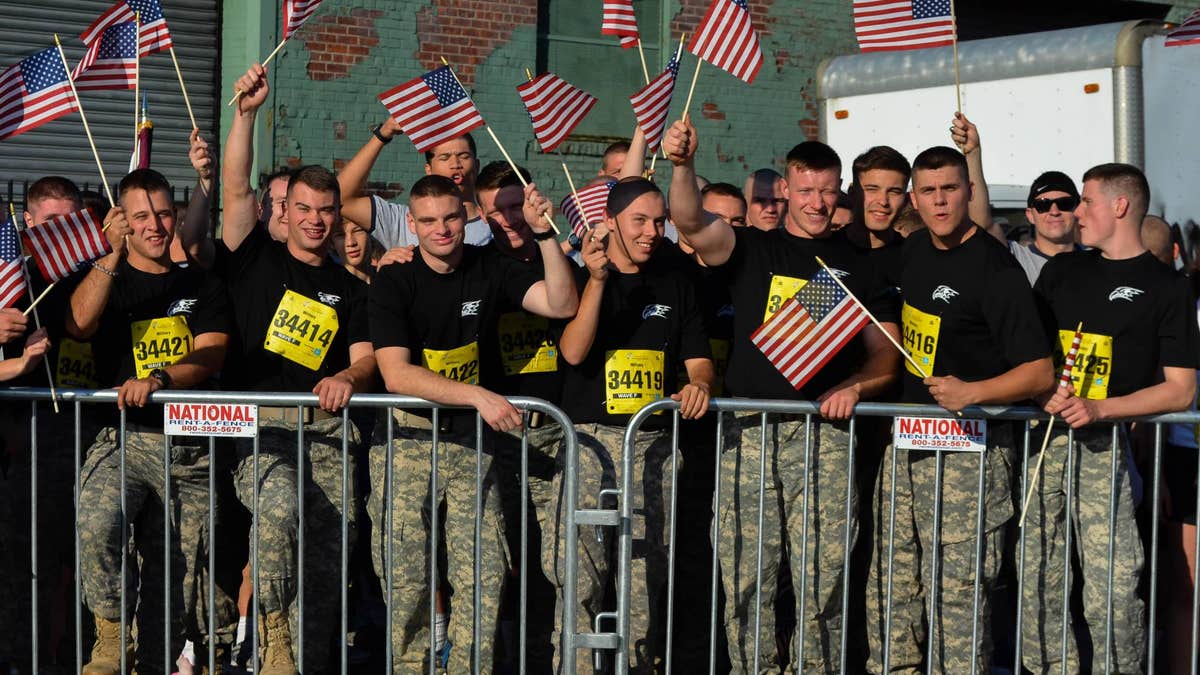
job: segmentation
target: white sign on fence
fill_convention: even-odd
[[[164,407],[164,433],[170,435],[254,437],[256,432],[258,415],[258,405],[233,404],[180,403],[166,403]]]
[[[971,420],[944,418],[896,417],[894,428],[894,444],[896,448],[914,450],[937,450],[963,452],[982,452],[986,447],[986,420]]]

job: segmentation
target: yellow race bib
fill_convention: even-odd
[[[656,350],[616,350],[606,352],[605,373],[606,409],[609,414],[633,414],[645,405],[663,399],[664,385],[664,352]]]
[[[423,349],[422,365],[432,371],[447,378],[458,382],[475,385],[479,384],[479,351],[477,342],[473,342],[453,350],[443,350]]]
[[[1078,397],[1094,400],[1106,399],[1112,368],[1112,337],[1082,332],[1080,347],[1071,375],[1072,384]],[[1059,336],[1062,356],[1069,352],[1071,343],[1074,337],[1074,331],[1060,329]]]
[[[56,382],[59,387],[68,388],[95,389],[99,387],[99,383],[95,376],[95,366],[92,348],[90,342],[80,342],[63,337],[58,345],[58,356],[55,370],[56,376]]]
[[[772,275],[771,283],[763,319],[764,323],[768,320],[781,308],[782,304],[792,297],[807,284],[807,280],[780,275]]]
[[[549,324],[547,319],[522,312],[510,312],[502,315],[499,320],[499,335],[501,358],[506,375],[552,372],[557,371],[557,357],[558,351],[548,331]]]
[[[940,317],[923,312],[905,303],[902,308],[903,342],[906,352],[924,369],[924,375],[933,376],[940,326]],[[923,376],[907,358],[904,365],[910,374],[919,377]]]
[[[135,322],[131,324],[132,348],[135,364],[135,374],[138,379],[148,377],[151,371],[173,365],[192,350],[193,337],[184,316],[171,316]]]
[[[273,320],[268,327],[263,347],[267,350],[314,371],[318,370],[332,345],[339,328],[339,322],[335,309],[291,290],[286,290],[275,312]]]

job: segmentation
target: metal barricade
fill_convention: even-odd
[[[430,437],[431,447],[439,447],[439,416],[455,409],[410,397],[387,395],[355,395],[337,417],[341,417],[340,535],[340,672],[347,673],[348,657],[349,509],[358,507],[351,498],[350,439],[351,412],[359,409],[385,410],[380,440],[386,443],[385,477],[381,482],[385,484],[383,525],[386,530],[385,573],[381,579],[387,614],[385,653],[388,673],[393,668],[393,562],[392,539],[394,504],[393,442],[396,428],[392,410],[424,410],[431,416]],[[304,673],[305,579],[305,425],[319,404],[316,394],[174,391],[154,392],[150,404],[242,404],[295,410],[296,457],[296,620],[295,649],[298,669]],[[30,672],[43,673],[39,609],[38,510],[39,415],[47,415],[50,390],[34,389],[0,389],[0,400],[12,406],[30,404],[29,456],[30,460]],[[73,420],[74,442],[74,648],[76,673],[87,659],[83,642],[83,602],[79,527],[81,472],[91,440],[83,437],[85,406],[111,406],[116,400],[116,390],[58,390],[58,400]],[[177,653],[170,646],[181,639],[173,634],[172,583],[172,437],[164,436],[162,464],[163,574],[163,672],[174,672]],[[474,672],[490,672],[490,664],[480,664],[481,620],[480,559],[484,485],[483,454],[485,425],[474,409],[458,408],[473,419],[475,464],[473,568],[475,582],[471,595]],[[207,441],[208,532],[206,596],[207,664],[213,664],[217,658],[216,535],[218,481],[216,437]],[[250,559],[254,597],[246,620],[252,660],[259,656],[258,620],[260,589],[259,513],[261,484],[259,434],[256,428],[251,453],[253,490]],[[436,598],[439,577],[437,512],[438,452],[429,452],[429,486],[433,515],[429,536],[429,673],[437,671]],[[540,399],[513,397],[508,400],[528,418],[536,412],[562,427],[561,451],[569,458],[575,454],[576,439],[572,423],[560,409]],[[524,673],[526,657],[528,520],[521,517],[519,669]],[[131,537],[126,491],[126,411],[117,415],[120,471],[120,532],[127,543]],[[126,588],[130,573],[128,545],[121,545],[120,670],[129,672],[125,644],[133,617],[127,616]],[[520,434],[522,500],[528,494],[529,425]],[[465,607],[455,611],[455,620],[465,620]]]
[[[1022,661],[1038,672],[1022,643],[1028,643],[1030,627],[1024,619],[1029,582],[1040,571],[1037,563],[1026,559],[1027,540],[1040,533],[1038,524],[1028,520],[1017,530],[1038,462],[1038,450],[1046,436],[1047,415],[1038,409],[988,406],[969,408],[958,419],[983,419],[1013,428],[1011,448],[1017,462],[1007,475],[1014,515],[998,526],[985,523],[985,497],[993,479],[989,450],[978,453],[978,462],[969,480],[947,485],[943,478],[952,450],[910,451],[879,453],[878,478],[872,488],[888,496],[886,505],[872,513],[875,519],[886,524],[887,537],[869,543],[886,569],[877,581],[882,591],[883,610],[872,615],[868,606],[867,625],[880,632],[881,649],[868,656],[882,673],[896,667],[893,640],[893,600],[902,580],[892,578],[896,563],[897,475],[901,462],[911,461],[910,453],[927,452],[917,459],[933,463],[932,521],[925,528],[932,537],[927,546],[922,541],[917,583],[923,588],[925,632],[920,662],[910,666],[938,673],[948,650],[963,648],[962,661],[970,653],[970,667],[960,671],[977,673],[985,639],[996,638],[997,649],[990,664],[1020,672]],[[1159,528],[1162,462],[1166,424],[1200,424],[1200,414],[1194,411],[1143,418],[1096,423],[1086,434],[1092,446],[1077,448],[1080,434],[1059,420],[1050,421],[1056,441],[1041,454],[1064,466],[1066,523],[1062,536],[1066,559],[1064,578],[1054,591],[1063,609],[1057,632],[1059,644],[1052,645],[1058,660],[1052,672],[1070,672],[1069,663],[1079,659],[1081,671],[1089,668],[1081,656],[1070,656],[1071,631],[1083,621],[1078,610],[1072,618],[1072,589],[1071,550],[1078,537],[1079,504],[1101,509],[1107,524],[1107,543],[1099,564],[1088,561],[1093,574],[1086,582],[1102,590],[1102,615],[1091,620],[1095,672],[1164,672],[1159,653]],[[810,512],[810,483],[817,468],[812,466],[814,426],[821,420],[818,403],[736,399],[712,399],[710,409],[717,412],[711,558],[712,572],[709,587],[708,673],[717,673],[717,647],[722,627],[717,608],[722,579],[719,529],[724,492],[738,487],[722,484],[722,453],[731,451],[725,445],[730,419],[746,425],[748,417],[757,420],[760,442],[756,452],[742,446],[743,461],[754,461],[758,466],[757,538],[753,543],[755,560],[752,670],[748,663],[746,673],[779,666],[760,662],[758,640],[764,602],[762,595],[764,493],[769,463],[776,458],[768,456],[767,430],[782,416],[802,424],[805,430],[802,523],[797,557],[790,560],[798,610],[791,665],[795,672],[862,672],[864,654],[848,652],[851,563],[855,508],[871,509],[872,501],[853,502],[858,443],[855,433],[863,418],[907,416],[955,418],[941,407],[870,403],[859,404],[845,427],[849,428],[841,522],[838,535],[844,548],[841,568],[840,629],[834,651],[823,667],[805,669],[806,604],[816,601],[805,594],[811,590],[807,576],[810,529],[814,515]],[[632,417],[626,429],[618,489],[602,491],[618,498],[614,508],[579,509],[579,490],[598,487],[578,485],[578,453],[567,454],[564,496],[565,501],[567,570],[563,615],[563,672],[576,672],[577,660],[601,653],[611,653],[615,673],[629,672],[631,642],[639,637],[630,634],[631,572],[635,516],[633,475],[634,447],[640,427],[655,414],[672,413],[671,471],[674,476],[679,466],[679,420],[677,402],[666,400],[648,405]],[[1144,493],[1153,503],[1144,507],[1152,513],[1149,566],[1141,572],[1150,589],[1144,596],[1148,609],[1142,635],[1134,636],[1146,644],[1135,663],[1117,662],[1113,647],[1134,640],[1128,635],[1114,635],[1114,616],[1127,609],[1114,605],[1114,587],[1139,581],[1113,577],[1115,567],[1128,563],[1117,549],[1117,529],[1133,518],[1119,501],[1132,489],[1128,484],[1136,470],[1127,467],[1129,445],[1124,430],[1131,421],[1153,426],[1153,461]],[[970,618],[950,629],[971,643],[950,647],[940,644],[941,585],[947,577],[941,567],[947,544],[941,540],[946,514],[943,509],[946,490],[974,492],[973,536],[967,539],[969,580],[954,602],[970,607]],[[587,526],[609,528],[619,542],[615,569],[616,609],[599,613],[591,634],[575,630],[578,608],[574,581],[580,570],[576,544]],[[984,569],[984,562],[994,562],[994,552],[985,552],[985,542],[996,529],[1016,531],[1016,539],[998,552],[1013,559],[1016,588],[999,587],[1016,606],[1014,622],[994,621],[989,627],[980,613],[989,606],[981,580],[995,573]],[[678,480],[671,480],[669,562],[664,664],[667,673],[677,669],[673,647]],[[1079,494],[1080,453],[1098,453],[1107,451],[1107,489]],[[1192,673],[1196,672],[1197,621],[1200,617],[1200,583],[1192,579],[1192,625],[1184,628],[1191,635]],[[599,631],[600,620],[612,618],[615,630]],[[1096,437],[1107,438],[1105,446],[1096,448]],[[1194,559],[1200,559],[1200,542],[1198,538]],[[1196,457],[1196,471],[1200,473],[1200,452]],[[1124,510],[1118,523],[1118,507]],[[1096,461],[1090,454],[1082,459]]]

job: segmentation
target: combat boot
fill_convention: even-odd
[[[122,643],[123,641],[127,667],[132,667],[134,660],[134,651],[132,642],[127,632],[122,636],[120,622],[106,619],[95,615],[95,629],[96,637],[91,656],[91,661],[82,668],[81,675],[121,675],[121,663]]]
[[[263,650],[262,665],[257,675],[298,675],[292,653],[292,649],[289,622],[286,614],[282,612],[270,612],[259,620],[260,635],[265,636],[265,645]]]

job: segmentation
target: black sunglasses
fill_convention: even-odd
[[[1079,200],[1077,197],[1068,196],[1051,199],[1038,198],[1033,200],[1032,204],[1032,208],[1039,213],[1046,213],[1050,211],[1052,206],[1057,206],[1060,211],[1065,212],[1072,211],[1079,205]]]

